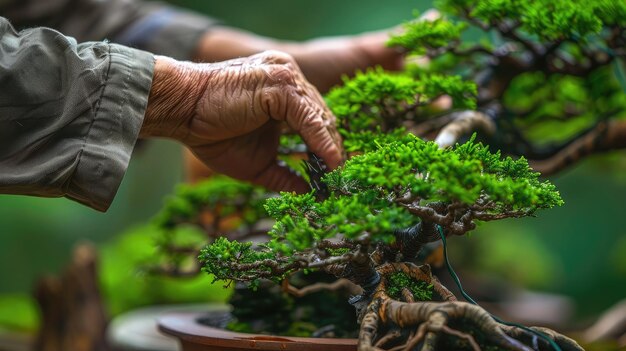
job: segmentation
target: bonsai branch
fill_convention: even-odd
[[[313,293],[321,291],[330,291],[335,292],[344,291],[351,295],[358,295],[363,293],[363,289],[353,283],[347,279],[342,278],[335,281],[331,283],[315,283],[307,286],[303,288],[298,288],[294,286],[289,283],[288,279],[283,280],[282,287],[284,291],[294,296],[298,297],[302,297],[307,295]]]
[[[496,129],[495,123],[484,113],[477,111],[464,111],[453,113],[452,121],[442,128],[434,141],[441,147],[444,148],[454,145],[462,136],[470,134],[474,131],[480,130],[489,135],[493,134]]]
[[[544,160],[530,160],[529,163],[533,169],[545,175],[551,175],[567,167],[585,157],[592,154],[607,151],[626,148],[626,121],[620,120],[611,120],[599,123],[593,128],[573,141],[550,157]]]

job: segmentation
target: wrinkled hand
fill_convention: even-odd
[[[213,170],[239,179],[253,182],[273,190],[307,191],[308,187],[304,180],[276,161],[281,122],[285,122],[290,128],[299,133],[312,151],[324,159],[330,168],[336,168],[342,161],[342,155],[340,137],[335,128],[334,117],[327,107],[318,91],[308,82],[291,56],[282,52],[270,51],[248,57],[210,64],[197,64],[176,61],[165,57],[157,57],[152,87],[141,135],[168,137],[181,141],[201,160]]]

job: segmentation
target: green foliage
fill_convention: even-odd
[[[361,131],[374,130],[381,125],[385,130],[397,127],[397,121],[393,121],[413,106],[420,103],[421,84],[410,77],[399,74],[387,73],[379,69],[371,69],[364,72],[358,72],[354,78],[349,80],[344,79],[344,85],[333,89],[326,95],[326,102],[337,118],[339,131],[345,139],[351,133],[356,133]],[[394,123],[396,124],[388,127],[385,124]]]
[[[150,259],[146,259],[144,263],[146,267],[141,268],[149,271],[151,267],[166,267],[171,269],[175,268],[180,270],[193,269],[195,257],[189,253],[198,251],[207,241],[206,233],[200,227],[187,224],[181,224],[171,229],[167,230],[154,226],[150,226],[156,235],[149,236],[152,241],[150,247],[154,252]]]
[[[4,328],[11,331],[30,332],[36,332],[40,322],[37,310],[37,302],[30,295],[0,295],[0,335]]]
[[[251,327],[249,323],[240,322],[236,321],[231,321],[226,325],[225,329],[228,330],[236,332],[245,333],[252,333],[254,332]]]
[[[344,85],[333,89],[326,95],[326,102],[337,118],[339,131],[344,138],[344,144],[348,152],[374,150],[373,137],[391,139],[399,137],[403,134],[402,123],[407,121],[424,119],[427,114],[416,113],[417,111],[424,112],[432,102],[443,95],[447,95],[452,98],[454,107],[461,108],[476,108],[476,87],[474,83],[465,81],[459,77],[423,72],[416,76],[404,74],[386,72],[379,68],[357,73],[353,79],[344,79]],[[381,133],[390,133],[390,136],[385,136]]]
[[[396,206],[390,206],[388,199],[381,198],[376,190],[365,190],[359,193],[348,196],[337,196],[333,197],[328,201],[324,202],[327,224],[337,233],[341,233],[345,238],[356,239],[364,233],[369,233],[374,240],[389,243],[394,241],[393,230],[400,228],[405,228],[413,224],[415,220],[406,209]]]
[[[569,0],[529,1],[525,3],[521,10],[523,15],[521,19],[525,30],[542,38],[549,39],[569,38],[575,35],[581,35],[594,34],[599,33],[602,27],[602,21],[594,13],[587,8],[582,3]],[[589,4],[586,0],[584,4]]]
[[[288,150],[292,150],[296,149],[302,145],[304,144],[304,142],[300,136],[296,134],[286,134],[280,136],[279,143],[280,147],[284,148]]]
[[[293,193],[281,193],[280,197],[272,198],[267,200],[265,207],[269,215],[277,221],[269,233],[273,240],[268,243],[268,247],[277,252],[284,255],[289,255],[296,251],[302,251],[310,248],[316,242],[323,238],[326,233],[319,227],[320,222],[324,220],[321,215],[319,205],[316,203],[314,195],[310,193],[302,195],[297,195]]]
[[[210,230],[212,236],[220,235],[222,230],[231,230],[241,227],[250,227],[267,216],[263,207],[264,202],[268,195],[262,188],[221,176],[217,176],[196,184],[182,184],[177,187],[175,194],[167,199],[163,208],[153,221],[155,230],[160,233],[156,238],[157,255],[151,260],[152,265],[177,269],[192,266],[192,257],[189,253],[200,249],[210,239],[205,231]],[[226,222],[229,228],[224,229],[221,222]],[[205,223],[211,223],[210,227]]]
[[[592,10],[597,17],[606,25],[622,26],[626,24],[626,4],[624,1],[616,0],[597,0],[592,3]]]
[[[446,95],[452,99],[452,107],[460,109],[476,109],[476,104],[475,97],[477,94],[477,90],[476,86],[473,82],[465,81],[459,76],[449,76],[438,74],[422,74],[414,78],[422,82],[424,93],[431,98],[431,103],[435,98]]]
[[[151,305],[207,301],[224,302],[231,292],[218,285],[209,285],[205,277],[201,276],[185,279],[178,279],[145,273],[146,266],[163,260],[162,254],[155,245],[155,239],[159,239],[161,232],[152,225],[147,225],[132,229],[111,240],[100,248],[100,270],[101,290],[106,302],[109,313],[116,315],[135,308]],[[186,258],[192,263],[190,258]]]
[[[602,0],[598,1],[572,0],[480,0],[476,1],[460,0],[439,0],[436,5],[444,11],[459,16],[474,18],[488,25],[494,25],[511,20],[519,21],[524,31],[545,40],[551,40],[576,37],[599,33],[604,25],[621,25],[625,23],[626,6],[622,0]],[[430,29],[420,29],[425,33]]]
[[[409,141],[413,138],[407,133],[406,129],[402,127],[391,130],[384,134],[379,126],[377,126],[375,131],[366,130],[359,132],[350,132],[346,131],[343,133],[344,141],[344,149],[348,152],[370,152],[376,150],[382,145],[394,142],[400,142]]]
[[[291,325],[288,331],[287,330],[287,335],[299,337],[311,337],[314,332],[319,329],[315,324],[306,322],[295,322],[291,324]]]
[[[271,249],[288,255],[311,248],[321,240],[341,234],[344,238],[355,239],[367,232],[376,240],[387,242],[393,241],[393,229],[407,227],[414,221],[408,211],[402,208],[389,205],[389,201],[379,197],[377,191],[369,190],[359,192],[346,195],[335,193],[322,203],[314,203],[312,194],[296,195],[282,192],[281,197],[268,202],[268,210],[277,221],[269,234],[273,239],[268,245]],[[284,207],[293,202],[294,199],[311,201],[307,211],[284,213],[276,211],[275,208]]]
[[[479,196],[484,196],[498,204],[498,210],[521,210],[530,215],[537,209],[547,208],[562,204],[559,194],[550,183],[538,181],[538,173],[532,171],[524,159],[513,160],[510,156],[501,160],[500,153],[490,153],[487,147],[472,140],[453,149],[441,149],[433,142],[426,142],[414,137],[412,142],[387,144],[376,151],[355,157],[347,161],[343,169],[335,171],[327,177],[330,188],[339,191],[356,193],[373,188],[380,192],[380,197],[398,196],[398,190],[407,191],[427,201],[461,202],[471,204],[478,200]],[[337,176],[340,171],[342,176]]]
[[[585,77],[577,77],[557,74],[548,76],[541,72],[532,72],[520,75],[513,80],[503,99],[503,103],[510,111],[518,116],[514,121],[515,127],[524,132],[530,140],[535,141],[540,144],[569,139],[603,119],[626,117],[626,97],[614,76],[610,67],[604,67]]]
[[[393,241],[392,233],[394,228],[402,228],[410,225],[413,221],[412,216],[404,209],[397,207],[390,207],[387,200],[378,197],[378,193],[374,191],[364,191],[346,196],[336,193],[321,203],[316,202],[312,194],[297,195],[290,193],[281,193],[281,197],[269,199],[266,205],[268,212],[277,221],[269,234],[273,239],[266,245],[272,250],[287,256],[299,252],[306,251],[322,240],[341,234],[345,238],[356,239],[365,232],[371,234],[374,239],[386,242]]]
[[[242,270],[239,271],[232,268],[234,265],[245,264],[267,260],[274,259],[275,255],[271,252],[266,250],[262,251],[253,249],[251,242],[242,243],[235,241],[231,241],[221,236],[211,244],[201,250],[198,259],[204,263],[202,270],[215,276],[216,280],[219,279],[225,280],[229,279],[234,280],[252,280],[254,284],[257,279],[250,279],[249,272]],[[258,271],[271,271],[271,266],[263,265],[255,269]],[[282,276],[277,277],[282,279]]]
[[[209,209],[218,211],[221,217],[226,217],[233,214],[238,213],[242,221],[246,223],[254,223],[264,216],[263,203],[267,193],[261,188],[223,176],[218,176],[197,184],[182,184],[177,187],[174,195],[166,199],[165,205],[154,221],[156,225],[165,228],[172,228],[181,223],[194,223],[198,221],[198,216],[204,211]]]
[[[336,249],[330,248],[325,250],[332,256],[340,256],[350,252],[350,249],[348,248],[340,248]]]
[[[330,197],[318,203],[312,193],[300,195],[282,192],[279,197],[268,199],[265,206],[269,215],[277,221],[269,233],[271,240],[255,251],[249,243],[238,243],[221,238],[201,251],[200,259],[206,271],[221,279],[254,280],[261,274],[282,279],[287,273],[307,267],[298,263],[306,260],[305,255],[315,249],[322,240],[337,236],[356,243],[366,233],[373,242],[393,243],[395,230],[409,227],[420,220],[395,200],[409,191],[415,196],[418,203],[428,203],[435,201],[473,205],[479,201],[490,205],[487,210],[491,214],[507,216],[531,215],[538,209],[563,204],[559,194],[549,182],[540,182],[537,174],[530,169],[524,159],[501,158],[499,153],[491,153],[486,146],[471,140],[455,148],[441,149],[434,143],[412,137],[407,143],[395,142],[380,146],[378,150],[353,157],[342,167],[327,174],[323,179],[331,191]]]
[[[626,277],[626,236],[621,235],[623,236],[617,240],[610,253],[610,260],[616,272],[620,274],[621,276]]]
[[[553,282],[562,279],[563,273],[563,267],[553,252],[546,248],[542,237],[534,236],[532,232],[523,230],[513,225],[507,220],[485,226],[480,229],[483,235],[474,235],[463,242],[456,242],[461,246],[459,251],[466,251],[468,246],[476,245],[476,252],[482,253],[478,255],[471,255],[467,258],[479,272],[490,272],[490,276],[499,278],[508,282],[521,286],[538,289],[544,289]],[[462,252],[455,252],[455,262],[461,260]]]
[[[390,273],[388,280],[387,292],[392,298],[399,299],[401,296],[401,292],[403,288],[407,288],[412,294],[415,301],[428,301],[432,300],[433,292],[434,290],[433,285],[419,280],[415,280],[405,273],[401,271]]]
[[[411,72],[449,73],[460,74],[469,79],[477,79],[477,72],[499,61],[499,65],[506,61],[502,56],[517,62],[518,66],[511,66],[505,71],[518,70],[511,84],[505,82],[504,97],[497,96],[512,123],[499,119],[495,122],[518,130],[533,143],[546,144],[569,139],[601,120],[625,117],[626,98],[611,66],[611,60],[604,60],[604,56],[624,59],[624,53],[620,50],[619,37],[610,39],[613,34],[621,32],[626,22],[626,2],[619,0],[577,1],[565,0],[480,0],[476,1],[460,0],[439,0],[436,5],[442,13],[442,19],[434,21],[419,21],[417,26],[405,26],[405,32],[392,38],[391,44],[400,46],[409,51],[416,50],[421,53],[427,53],[433,60],[427,67],[408,67]],[[442,41],[439,46],[429,47],[411,39],[425,36],[441,27],[441,21],[449,21],[445,15],[450,15],[462,23],[472,25],[482,30],[483,40],[488,34],[491,43],[482,42],[478,44],[466,38]],[[471,55],[461,53],[478,47],[484,48]],[[486,85],[480,89],[490,90],[490,86]],[[590,67],[588,73],[583,68]]]
[[[444,19],[440,18],[432,21],[426,21],[420,20],[408,22],[403,25],[404,34],[400,35],[393,35],[387,44],[390,46],[399,46],[409,49],[410,53],[421,55],[426,53],[426,49],[434,49],[447,47],[460,40],[461,34],[467,26],[465,23],[457,23]]]

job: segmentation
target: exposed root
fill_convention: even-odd
[[[534,347],[539,350],[552,350],[551,346],[546,340],[517,327],[507,326],[502,326],[502,329],[510,336],[537,346]],[[530,329],[541,333],[555,341],[558,346],[564,351],[579,351],[584,349],[574,340],[566,336],[556,332],[548,328],[540,327],[530,327]]]
[[[414,336],[410,338],[406,344],[399,346],[400,349],[405,350],[410,350],[416,346],[424,337],[426,334],[427,329],[427,325],[423,323],[418,329]]]
[[[447,289],[444,285],[440,283],[436,276],[432,276],[432,280],[434,291],[441,297],[443,301],[456,301],[457,299],[452,292]]]
[[[414,303],[410,304],[389,299],[383,303],[385,314],[384,320],[387,320],[402,327],[415,326],[425,322],[430,323],[436,327],[430,327],[431,331],[436,332],[440,332],[440,321],[431,316],[445,315],[450,319],[462,320],[474,324],[473,326],[495,345],[511,350],[524,351],[532,351],[532,349],[505,334],[500,325],[483,309],[477,306],[462,302],[449,302],[445,303],[429,302]]]
[[[382,337],[376,342],[375,347],[384,347],[387,343],[392,342],[399,338],[402,334],[399,330],[395,330],[393,331],[388,333]]]
[[[612,307],[606,312],[590,327],[583,333],[583,339],[590,343],[602,340],[613,340],[617,339],[619,344],[626,346],[626,299]]]
[[[404,287],[401,291],[401,294],[403,298],[403,300],[410,303],[415,302],[414,296],[410,291],[408,288]]]
[[[362,319],[361,326],[359,334],[358,350],[361,351],[384,351],[377,347],[373,346],[377,334],[380,316],[379,314],[380,304],[380,300],[375,300],[369,305],[363,318]]]
[[[391,263],[382,266],[377,269],[381,277],[381,282],[373,294],[371,302],[362,314],[358,351],[429,351],[457,349],[477,351],[487,347],[494,347],[515,351],[551,350],[550,345],[547,341],[519,328],[503,325],[494,320],[490,314],[479,306],[457,301],[451,293],[432,276],[428,266],[418,266],[408,263]],[[432,284],[437,296],[444,302],[426,301],[417,301],[409,289],[405,287],[401,291],[400,301],[390,297],[387,293],[390,284],[386,277],[397,271],[403,272],[411,277]],[[566,351],[582,351],[576,342],[551,330],[543,328],[533,328],[552,339]]]
[[[432,332],[428,332],[426,336],[424,344],[421,351],[434,351],[436,347],[439,338],[439,334],[437,333]]]
[[[469,334],[461,332],[457,330],[455,330],[445,325],[444,324],[441,328],[441,330],[445,333],[455,336],[461,339],[463,339],[467,341],[474,351],[480,351],[480,347],[473,337]]]

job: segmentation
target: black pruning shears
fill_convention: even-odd
[[[306,170],[309,177],[310,185],[314,192],[317,201],[322,201],[328,198],[329,194],[328,186],[321,180],[323,176],[327,173],[328,168],[322,159],[312,152],[308,150],[307,154],[308,156],[308,160],[303,160],[304,165]]]

